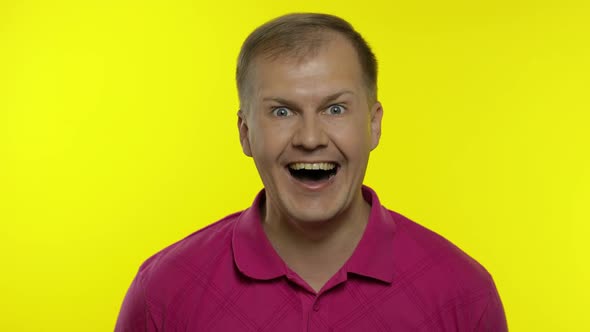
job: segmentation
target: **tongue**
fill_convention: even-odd
[[[328,181],[332,176],[331,172],[318,170],[316,171],[301,171],[293,172],[292,175],[300,182],[306,185],[311,186],[315,186],[320,185]]]
[[[311,185],[315,185],[320,184],[325,182],[330,178],[326,177],[318,178],[316,179],[308,177],[300,177],[296,179],[305,184]]]

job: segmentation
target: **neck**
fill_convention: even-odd
[[[295,242],[300,246],[318,246],[332,241],[341,237],[346,237],[352,231],[364,230],[370,213],[370,206],[364,199],[360,190],[359,190],[352,203],[346,210],[330,219],[311,222],[303,222],[291,219],[282,215],[277,209],[273,208],[272,203],[267,200],[265,200],[261,207],[261,214],[263,222],[263,226],[268,236],[278,237],[282,240],[289,242]]]
[[[273,211],[272,206],[269,202],[265,202],[262,214],[264,220],[263,225],[266,234],[274,248],[287,265],[305,279],[326,281],[330,277],[341,267],[352,254],[361,238],[369,218],[370,206],[363,198],[360,189],[349,209],[329,220],[313,222],[300,222],[280,217],[277,211]]]

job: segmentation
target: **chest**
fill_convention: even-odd
[[[339,284],[319,296],[303,289],[288,280],[280,279],[267,283],[252,283],[234,290],[224,289],[224,285],[212,285],[198,298],[189,298],[177,302],[177,308],[168,319],[176,321],[173,325],[167,325],[166,331],[279,331],[284,332],[357,331],[361,332],[374,331],[432,331],[427,328],[422,330],[420,326],[427,327],[431,312],[405,290],[382,283],[350,280]],[[457,331],[456,322],[449,321],[449,331]]]

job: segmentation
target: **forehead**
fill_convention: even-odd
[[[356,50],[348,40],[337,34],[331,34],[312,52],[298,56],[282,55],[272,58],[265,57],[264,55],[258,56],[253,61],[248,83],[255,98],[263,98],[270,95],[277,95],[296,98],[316,95],[321,96],[334,93],[334,90],[362,90],[364,85],[362,71]]]

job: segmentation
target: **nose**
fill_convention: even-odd
[[[299,122],[298,127],[293,137],[292,142],[293,146],[305,149],[306,150],[314,150],[328,145],[328,136],[317,114],[302,116]]]

